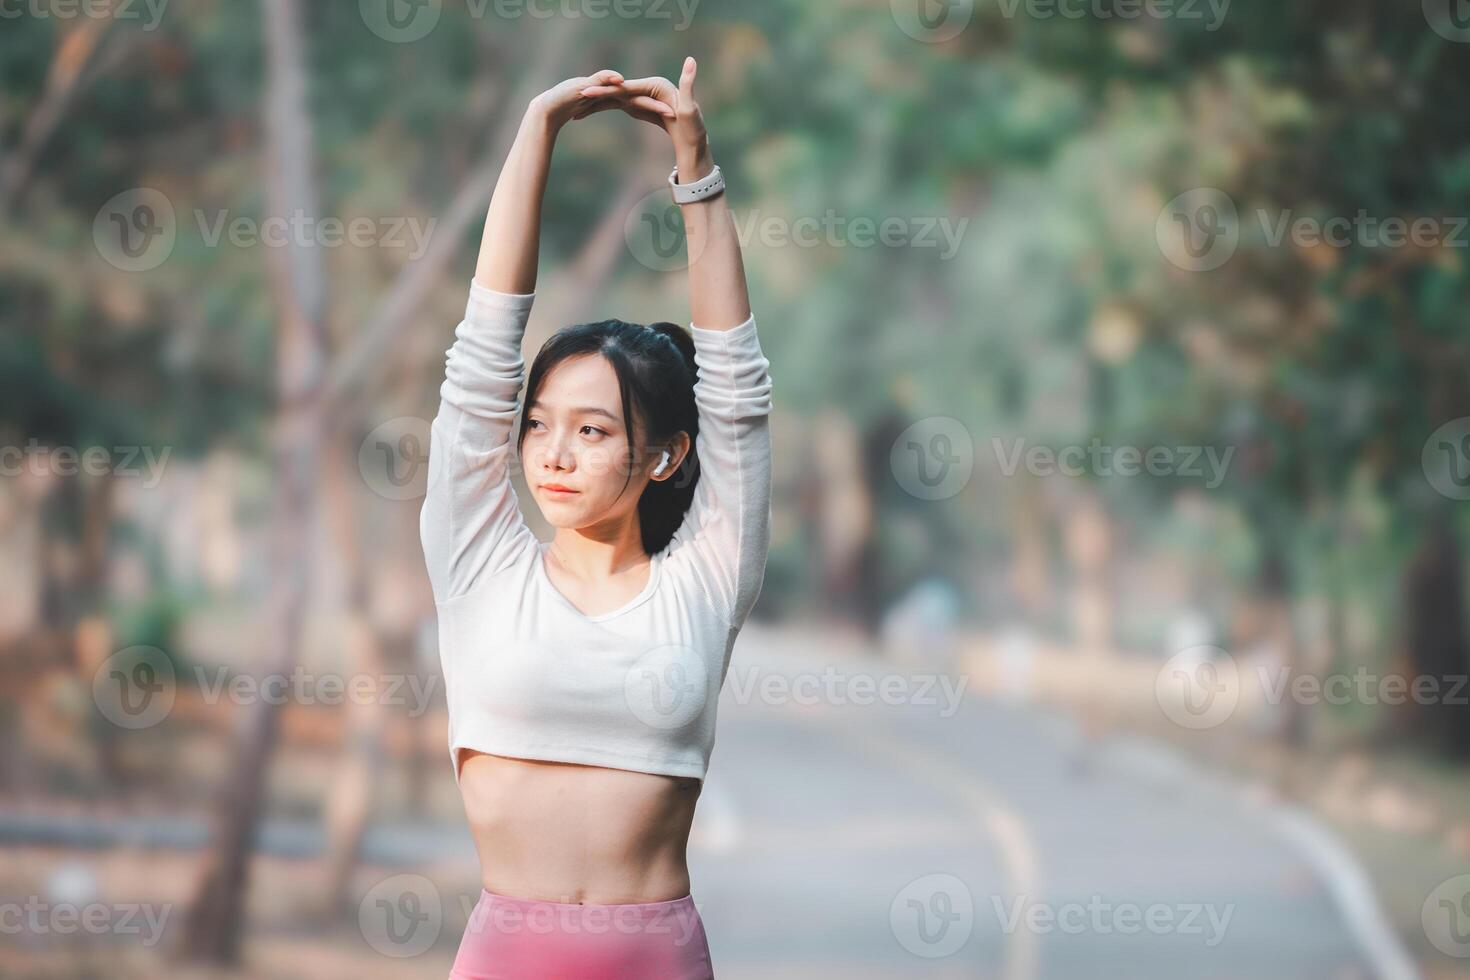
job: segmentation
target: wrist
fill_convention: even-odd
[[[557,120],[542,95],[533,98],[528,106],[522,121],[522,126],[530,126],[547,135],[555,136],[563,124],[561,120]]]
[[[677,169],[679,183],[688,183],[701,179],[713,171],[714,164],[707,141],[699,146],[681,146],[676,148],[675,165]]]

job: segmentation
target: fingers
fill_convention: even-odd
[[[688,104],[692,105],[694,101],[693,87],[697,71],[697,62],[692,56],[687,56],[683,64],[679,87],[680,96]]]
[[[595,99],[586,103],[573,112],[572,119],[579,120],[591,114],[611,108],[619,104],[622,100],[615,98]]]
[[[623,82],[623,77],[621,73],[612,69],[603,69],[586,78],[586,85],[591,86],[597,86],[611,84],[617,84]]]
[[[680,112],[694,108],[693,86],[698,65],[693,57],[685,57],[678,85],[661,76],[626,79],[616,70],[604,69],[586,78],[578,93],[582,101],[571,117],[576,120],[609,108],[620,107],[637,118],[656,123],[678,118]]]
[[[671,119],[676,118],[676,112],[673,107],[659,100],[646,96],[632,96],[618,86],[600,86],[584,89],[581,94],[586,100],[573,112],[573,118],[580,118],[584,115],[617,105],[628,107],[636,107],[649,115]]]
[[[676,117],[676,112],[674,108],[663,101],[647,96],[634,96],[629,101],[629,105],[666,118],[672,119]]]
[[[664,117],[659,114],[630,105],[624,105],[624,111],[630,116],[636,119],[655,125],[662,127]]]
[[[623,81],[622,88],[634,95],[641,95],[651,97],[672,105],[678,89],[669,80],[660,76],[650,76],[645,78],[627,79]]]

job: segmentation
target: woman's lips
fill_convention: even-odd
[[[554,498],[563,498],[575,495],[578,491],[547,485],[543,485],[542,490]]]

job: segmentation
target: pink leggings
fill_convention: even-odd
[[[702,920],[691,895],[663,902],[612,904],[561,903],[509,897],[484,890],[471,914],[449,980],[547,980],[565,978],[595,980],[714,980],[709,950]]]

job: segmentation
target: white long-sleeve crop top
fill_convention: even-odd
[[[460,749],[704,779],[714,742],[717,706],[735,639],[761,588],[769,542],[771,380],[752,317],[729,331],[689,326],[696,350],[699,478],[690,508],[667,548],[652,557],[649,581],[641,593],[614,611],[586,616],[553,586],[544,566],[545,547],[526,526],[511,482],[513,424],[524,383],[523,334],[535,294],[504,294],[472,281],[467,309],[448,354],[438,413],[432,424],[428,484],[420,520],[421,539],[438,614],[440,656],[447,694],[451,764],[459,780]]]

